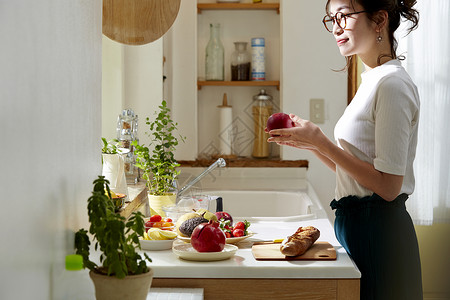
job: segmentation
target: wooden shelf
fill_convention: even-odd
[[[199,3],[197,5],[198,13],[201,14],[203,10],[275,10],[279,15],[280,11],[280,3]]]
[[[251,158],[239,157],[237,158],[225,158],[228,167],[267,167],[300,168],[308,168],[309,164],[308,160],[280,160],[279,158],[265,159],[257,159]],[[215,159],[197,159],[193,161],[177,161],[182,167],[208,167],[217,160]]]
[[[280,81],[198,81],[197,86],[198,84],[198,90],[199,90],[204,86],[275,86],[279,91],[280,87]]]

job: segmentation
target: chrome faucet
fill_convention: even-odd
[[[205,176],[216,168],[219,167],[221,168],[226,166],[226,161],[222,158],[220,158],[212,164],[204,171],[191,181],[183,187],[181,188],[177,194],[177,198],[185,192]]]

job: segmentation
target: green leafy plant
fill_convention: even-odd
[[[115,139],[108,141],[104,138],[102,137],[103,146],[102,149],[102,153],[107,154],[117,154],[119,153],[117,148],[118,148],[117,146],[119,142],[117,139]]]
[[[144,215],[140,212],[134,212],[128,220],[116,213],[114,204],[111,198],[111,193],[109,187],[109,182],[101,175],[93,182],[94,186],[92,195],[88,200],[88,213],[90,225],[89,232],[92,235],[95,242],[95,250],[101,250],[100,262],[103,264],[99,266],[89,259],[90,249],[90,241],[87,230],[81,228],[75,235],[75,243],[76,253],[83,256],[84,267],[101,274],[123,278],[128,275],[135,275],[149,272],[146,261],[152,262],[149,256],[144,252],[144,258],[136,252],[136,248],[141,249],[139,241],[139,236],[144,236]]]
[[[150,132],[145,133],[151,138],[151,142],[149,146],[153,146],[153,150],[150,154],[150,148],[144,145],[139,145],[135,140],[132,144],[135,148],[136,162],[136,166],[143,170],[143,177],[147,182],[147,186],[151,194],[156,195],[167,195],[173,189],[174,183],[180,172],[176,169],[179,165],[174,156],[174,152],[178,143],[178,138],[173,134],[177,129],[177,123],[173,122],[170,116],[170,110],[167,106],[167,102],[163,100],[159,107],[160,111],[155,113],[156,117],[152,123],[147,116],[145,124],[149,126]],[[184,142],[185,137],[179,136],[180,140]]]

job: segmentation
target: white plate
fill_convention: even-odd
[[[254,235],[254,233],[249,231],[247,235],[245,236],[240,237],[226,238],[226,243],[229,244],[235,244],[245,239]],[[185,242],[190,243],[190,240],[192,240],[188,237],[177,236],[179,237],[177,238]]]
[[[167,240],[147,240],[139,239],[141,246],[142,250],[149,250],[153,251],[160,250],[168,250],[172,248],[173,243],[175,239]]]
[[[238,248],[237,246],[229,244],[225,244],[224,249],[220,252],[199,252],[193,248],[191,244],[179,244],[173,246],[172,250],[179,258],[187,260],[196,261],[216,261],[228,259],[235,255]]]

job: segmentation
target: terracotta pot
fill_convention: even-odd
[[[108,276],[96,273],[91,270],[89,274],[95,286],[95,294],[97,300],[121,300],[125,299],[142,300],[146,300],[153,278],[153,270],[149,268],[149,272],[137,275],[126,276],[126,278],[120,279],[114,276]]]

